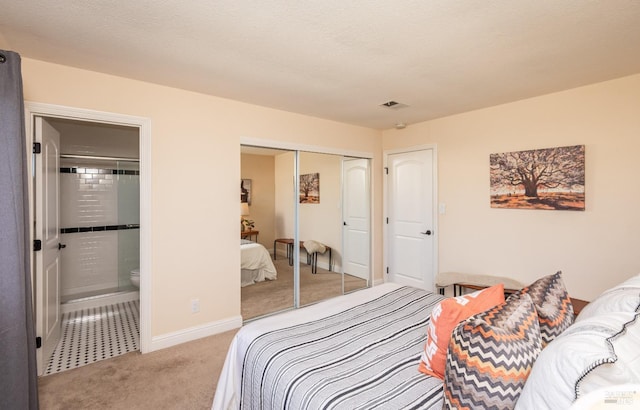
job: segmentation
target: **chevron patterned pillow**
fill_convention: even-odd
[[[557,273],[543,277],[520,291],[530,295],[538,313],[542,343],[543,348],[560,334],[574,322],[574,315],[573,306],[569,295],[562,280],[562,274],[560,270]]]
[[[443,379],[447,351],[450,337],[453,330],[460,322],[475,314],[479,313],[504,302],[504,288],[503,284],[499,284],[473,293],[446,299],[435,306],[430,316],[429,325],[427,329],[427,337],[418,370],[423,373]]]
[[[541,340],[537,313],[530,296],[526,294],[516,293],[508,298],[506,302],[461,322],[452,333],[447,354],[444,383],[444,409],[513,409],[534,363],[541,350]]]

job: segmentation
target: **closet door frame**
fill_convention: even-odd
[[[293,151],[295,155],[294,165],[295,169],[294,174],[294,199],[295,203],[294,210],[294,249],[299,249],[299,204],[297,188],[299,186],[300,162],[300,152],[311,152],[315,153],[337,155],[345,157],[353,157],[373,160],[373,154],[369,152],[354,151],[337,149],[335,148],[270,140],[248,137],[240,137],[240,146],[245,145],[263,148],[279,149]],[[294,252],[294,309],[300,308],[300,291],[299,252]],[[372,247],[374,242],[373,238],[370,238],[369,267],[370,265],[369,279],[369,287],[373,282],[373,275],[371,270],[373,250]],[[369,191],[370,196],[369,199],[370,207],[372,207],[373,195],[373,190],[371,185]],[[370,226],[371,235],[373,235],[373,231]],[[369,179],[370,185],[373,180]]]

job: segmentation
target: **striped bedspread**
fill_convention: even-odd
[[[431,309],[443,297],[414,288],[394,285],[389,292],[321,318],[265,332],[255,337],[248,343],[242,362],[239,404],[242,409],[356,409],[382,408],[387,409],[439,409],[442,405],[442,381],[417,372],[419,359],[426,337],[426,330]]]

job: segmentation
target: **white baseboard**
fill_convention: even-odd
[[[205,337],[221,333],[242,327],[242,317],[239,315],[230,318],[205,324],[158,336],[152,337],[151,347],[150,352],[166,348]]]

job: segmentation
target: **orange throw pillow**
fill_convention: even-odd
[[[426,374],[443,379],[447,352],[450,338],[454,328],[462,321],[474,315],[482,312],[504,302],[504,284],[500,284],[472,293],[446,299],[436,305],[432,311],[427,332],[427,338],[419,365],[419,371]]]

